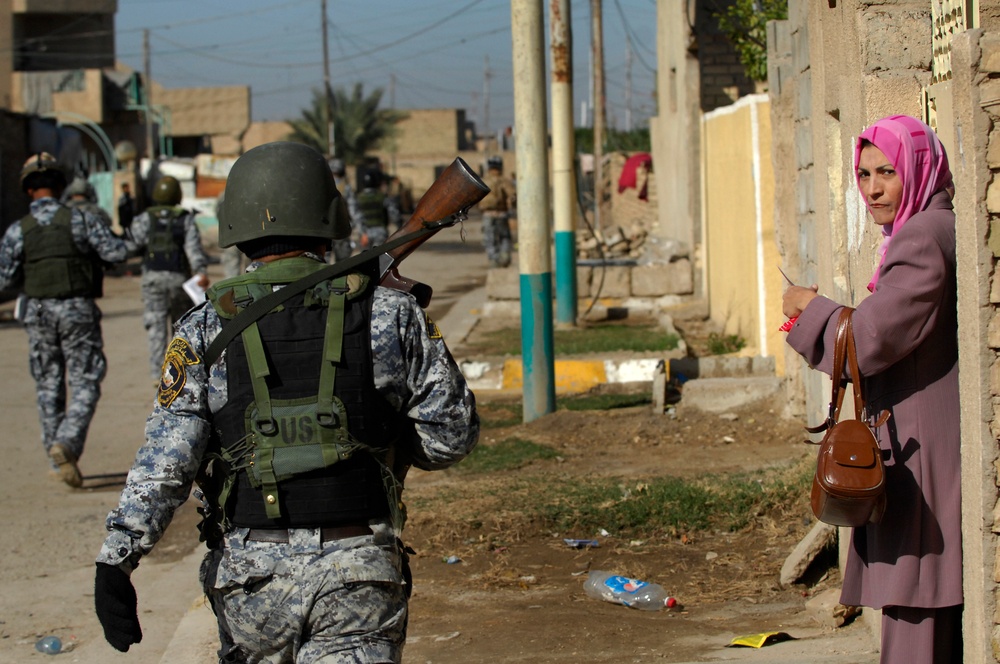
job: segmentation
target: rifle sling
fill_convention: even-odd
[[[395,248],[436,232],[442,227],[455,223],[454,217],[437,222],[425,222],[422,228],[409,234],[402,235],[383,244],[331,265],[289,284],[254,302],[239,313],[228,323],[224,327],[211,343],[205,353],[204,360],[207,367],[211,367],[231,341],[246,328],[285,301],[315,285],[332,278],[345,274],[355,267],[363,264]]]

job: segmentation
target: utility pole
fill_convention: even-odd
[[[328,152],[330,157],[336,156],[332,103],[333,98],[330,79],[328,39],[327,0],[321,0],[322,26],[323,58],[326,120],[327,130]]]
[[[549,219],[549,200],[547,156],[548,151],[546,105],[543,9],[542,0],[511,0],[511,18],[517,176],[518,227],[523,385],[523,422],[529,422],[555,410],[554,351],[552,320],[552,286]]]
[[[633,53],[631,39],[626,39],[627,50],[626,59],[626,78],[625,101],[625,131],[630,132],[632,128],[632,73]]]
[[[492,76],[489,65],[489,55],[485,55],[483,94],[483,106],[482,127],[480,133],[484,136],[489,133],[490,89],[490,80]]]
[[[155,158],[155,148],[153,138],[152,97],[151,60],[149,38],[149,29],[143,29],[143,54],[144,72],[143,76],[144,110],[146,141],[146,157],[152,162]]]
[[[594,154],[594,228],[597,233],[601,233],[600,218],[600,211],[603,201],[604,194],[603,177],[603,153],[606,125],[606,108],[604,74],[602,4],[602,0],[591,0],[593,72],[594,86],[593,132]]]
[[[571,326],[576,325],[577,305],[575,214],[576,204],[574,168],[575,153],[573,127],[573,80],[570,0],[549,0],[552,77],[552,160],[556,271],[556,320],[560,325]]]

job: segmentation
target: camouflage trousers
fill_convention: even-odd
[[[184,292],[183,285],[187,278],[184,274],[165,271],[145,271],[141,279],[141,291],[144,307],[142,320],[147,333],[150,358],[150,374],[153,379],[159,381],[166,349],[173,334],[173,325],[193,304],[192,299]]]
[[[371,248],[385,243],[388,238],[388,228],[384,226],[366,226],[362,229],[367,239],[367,248]]]
[[[65,299],[29,299],[24,320],[29,342],[29,367],[36,384],[36,393],[43,444],[47,453],[53,444],[58,443],[77,459],[82,455],[87,433],[101,393],[100,384],[107,370],[100,324],[102,314],[92,298],[69,298]],[[67,384],[70,398],[67,403]]]
[[[485,211],[482,218],[483,243],[489,260],[493,266],[504,267],[510,265],[512,249],[512,236],[507,212]]]
[[[400,662],[406,636],[407,606],[401,555],[392,530],[387,524],[372,525],[373,535],[322,542],[319,529],[290,529],[287,543],[249,541],[247,528],[237,528],[226,535],[222,548],[208,552],[201,566],[200,579],[217,619],[220,633],[220,661],[278,664],[322,662],[326,664],[387,664]]]

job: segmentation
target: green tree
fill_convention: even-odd
[[[359,163],[370,150],[376,148],[383,141],[394,136],[397,122],[407,117],[406,113],[390,109],[378,109],[384,91],[379,87],[366,96],[361,83],[356,83],[350,92],[342,88],[334,88],[331,107],[334,129],[335,155],[348,163]],[[288,139],[310,145],[325,154],[329,154],[328,145],[326,113],[326,98],[323,90],[314,90],[310,107],[302,109],[300,118],[288,121],[293,129]]]
[[[771,20],[785,20],[788,14],[787,0],[736,0],[723,10],[716,9],[711,12],[718,20],[720,28],[734,46],[749,78],[754,81],[767,81],[767,52],[766,23]]]

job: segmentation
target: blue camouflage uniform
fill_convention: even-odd
[[[407,617],[407,596],[397,529],[387,517],[369,521],[371,533],[323,542],[320,528],[291,528],[283,542],[251,541],[249,528],[234,527],[223,536],[222,547],[208,552],[201,570],[202,582],[219,620],[223,662],[228,651],[233,661],[264,662],[322,661],[327,662],[401,662]],[[190,310],[180,322],[166,356],[174,371],[165,374],[153,410],[146,423],[146,443],[139,449],[117,508],[107,516],[109,534],[96,561],[120,567],[129,574],[161,537],[177,508],[187,499],[208,447],[214,417],[229,399],[226,353],[209,368],[200,359],[223,325],[215,309],[207,303]],[[468,455],[478,440],[479,424],[474,397],[436,327],[408,294],[377,286],[374,292],[371,314],[371,348],[376,392],[413,424],[412,441],[408,440],[413,465],[428,470],[446,468]],[[254,261],[247,271],[258,269],[262,264]]]
[[[184,211],[175,223],[183,229],[183,250],[187,265],[178,265],[176,270],[151,268],[148,260],[144,260],[140,285],[144,307],[143,316],[143,325],[147,333],[150,362],[150,375],[154,380],[158,380],[165,352],[172,333],[173,324],[194,304],[183,288],[184,282],[194,273],[204,274],[207,269],[208,259],[203,247],[193,211]],[[139,253],[148,248],[153,220],[148,209],[133,220],[126,237],[131,253]]]
[[[23,322],[28,333],[30,373],[35,380],[43,446],[48,454],[54,444],[60,445],[76,460],[82,455],[86,437],[100,394],[100,385],[107,368],[100,325],[101,313],[93,297],[78,296],[62,298],[28,298]],[[126,244],[98,217],[75,209],[69,218],[73,242],[80,251],[110,263],[122,262],[126,257]],[[14,288],[22,283],[26,258],[22,223],[19,219],[9,227],[0,241],[0,289]],[[63,206],[52,197],[44,197],[30,203],[30,213],[42,227],[50,224],[54,216]],[[67,403],[67,382],[70,395]]]

